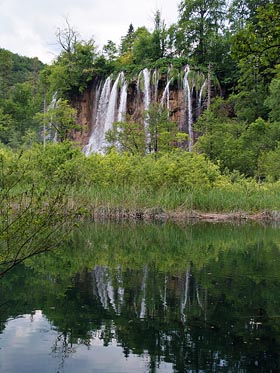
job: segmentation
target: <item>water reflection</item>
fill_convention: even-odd
[[[279,339],[280,231],[273,227],[218,225],[204,225],[186,227],[143,225],[133,227],[126,225],[96,225],[87,227],[76,233],[68,244],[60,253],[34,258],[2,280],[1,287],[1,311],[0,370],[28,372],[32,361],[33,371],[60,372],[191,372],[195,371],[206,372],[275,372],[279,365]]]

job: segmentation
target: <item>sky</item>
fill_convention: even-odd
[[[81,39],[86,40],[93,38],[97,47],[101,50],[103,45],[110,39],[118,45],[122,36],[126,35],[130,23],[136,28],[144,25],[151,31],[153,27],[153,17],[156,11],[159,10],[165,23],[169,25],[176,22],[178,17],[178,6],[179,0],[0,0],[0,48],[4,48],[18,54],[30,57],[38,57],[43,63],[51,63],[59,53],[59,50],[55,35],[58,28],[62,29],[66,27],[66,18],[72,28],[79,32]]]

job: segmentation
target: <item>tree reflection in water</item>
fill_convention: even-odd
[[[1,288],[2,305],[1,310],[1,325],[4,330],[8,318],[40,309],[56,330],[57,334],[51,353],[61,358],[61,370],[69,356],[79,356],[79,346],[83,346],[92,352],[96,344],[122,347],[124,358],[129,358],[133,355],[141,355],[148,366],[146,371],[156,372],[164,363],[171,363],[175,372],[194,371],[275,371],[279,365],[279,321],[280,249],[280,231],[271,227],[221,225],[217,226],[204,225],[183,227],[173,226],[120,226],[105,225],[92,227],[75,236],[62,252],[31,260],[2,281]]]

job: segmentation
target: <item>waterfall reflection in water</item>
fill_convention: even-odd
[[[27,267],[21,266],[1,281],[1,308],[0,365],[1,371],[19,372],[78,372],[181,372],[198,370],[202,372],[217,371],[276,371],[280,361],[278,316],[280,304],[279,290],[280,280],[280,232],[272,228],[240,227],[224,226],[211,228],[207,225],[182,229],[178,227],[165,228],[145,226],[135,227],[114,227],[107,226],[91,229],[92,245],[82,247],[73,241],[73,248],[66,248],[59,254],[33,259]],[[82,236],[85,242],[89,240],[88,234],[85,230]]]

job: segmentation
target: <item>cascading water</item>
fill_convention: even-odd
[[[118,86],[121,74],[122,73],[120,73],[114,83],[111,91],[108,106],[106,116],[104,131],[104,139],[102,140],[105,140],[105,134],[108,130],[112,128],[112,125],[115,119],[116,108],[118,95]]]
[[[152,83],[154,87],[154,91],[153,93],[154,97],[154,101],[157,102],[158,100],[158,88],[159,76],[158,71],[156,68],[153,72],[152,77]]]
[[[161,107],[164,107],[166,103],[166,107],[168,111],[170,108],[170,101],[169,103],[170,97],[170,93],[169,88],[171,81],[171,79],[169,79],[166,85],[162,95],[161,101],[160,103]]]
[[[207,88],[207,82],[208,84],[207,78],[202,85],[199,93],[198,108],[198,112],[199,110],[198,114],[200,115],[202,111],[202,99],[206,86]]]
[[[111,89],[111,79],[109,76],[106,80],[104,84],[100,95],[96,117],[96,119],[94,122],[94,127],[88,143],[84,148],[84,154],[89,155],[93,152],[97,152],[102,153],[106,145],[105,136],[106,132],[112,128],[113,122],[117,119],[119,121],[124,120],[126,114],[127,94],[127,84],[125,80],[124,74],[122,71],[118,76]],[[117,106],[119,92],[118,88],[120,79],[122,82],[122,86],[121,90],[119,107],[117,112]],[[97,97],[99,92],[96,92]],[[118,117],[116,118],[116,112]]]
[[[150,71],[146,68],[141,72],[143,73],[144,81],[144,110],[148,110],[151,101],[151,97],[150,80]]]
[[[44,123],[43,132],[43,142],[45,147],[45,145],[47,140],[54,142],[54,143],[57,142],[57,131],[54,127],[52,123],[53,118],[51,114],[50,122],[46,125],[46,123]],[[57,98],[57,92],[55,92],[52,97],[51,101],[47,108],[43,109],[45,110],[49,111],[47,112],[54,110],[58,107],[60,99]]]
[[[89,155],[93,152],[97,152],[101,150],[105,136],[104,127],[105,129],[105,120],[109,102],[110,96],[111,83],[111,79],[112,78],[108,77],[105,82],[102,89],[99,101],[97,110],[96,119],[93,130],[88,143],[84,148],[85,155]]]
[[[139,75],[138,81],[140,86],[140,76],[143,75],[144,83],[144,87],[143,92],[144,96],[143,97],[143,101],[144,111],[146,112],[144,122],[144,126],[146,137],[146,147],[150,146],[148,145],[150,141],[150,137],[147,130],[149,124],[149,120],[147,112],[149,108],[151,101],[151,78],[150,71],[146,67]]]
[[[95,90],[94,98],[94,102],[92,116],[92,123],[95,123],[97,119],[98,107],[99,102],[102,88],[102,85],[100,81]]]
[[[188,77],[190,70],[189,65],[187,65],[185,69],[184,82],[184,91],[186,95],[187,104],[188,122],[188,135],[189,133],[188,146],[189,152],[193,151],[192,150],[193,142],[194,138],[193,133],[193,123],[192,104],[192,100],[191,91],[188,79]]]
[[[204,82],[204,76],[200,73],[196,75],[190,81],[190,67],[187,65],[184,70],[177,80],[178,97],[177,108],[172,101],[172,106],[171,108],[170,97],[170,92],[171,78],[167,76],[167,82],[160,98],[158,90],[160,80],[157,69],[152,72],[146,68],[139,73],[137,83],[129,85],[126,80],[125,75],[122,71],[113,83],[110,77],[107,78],[103,85],[97,85],[94,96],[93,113],[92,117],[93,129],[87,145],[84,148],[84,152],[87,156],[93,152],[103,152],[106,145],[105,134],[111,128],[114,121],[122,122],[126,120],[127,112],[136,120],[141,120],[141,115],[144,111],[148,111],[151,102],[160,104],[160,106],[177,113],[175,117],[178,122],[179,129],[182,131],[187,131],[189,135],[188,144],[188,148],[191,153],[194,141],[193,122],[202,112],[202,102],[207,84],[207,78]],[[149,119],[147,113],[144,120],[144,126],[146,134],[146,144],[148,148],[150,142],[148,130]],[[196,106],[193,110],[193,98],[194,86],[196,94]]]
[[[120,122],[125,121],[126,117],[127,107],[127,83],[125,79],[124,73],[122,72],[120,77],[121,81],[120,101],[119,104],[117,119],[119,123]]]

